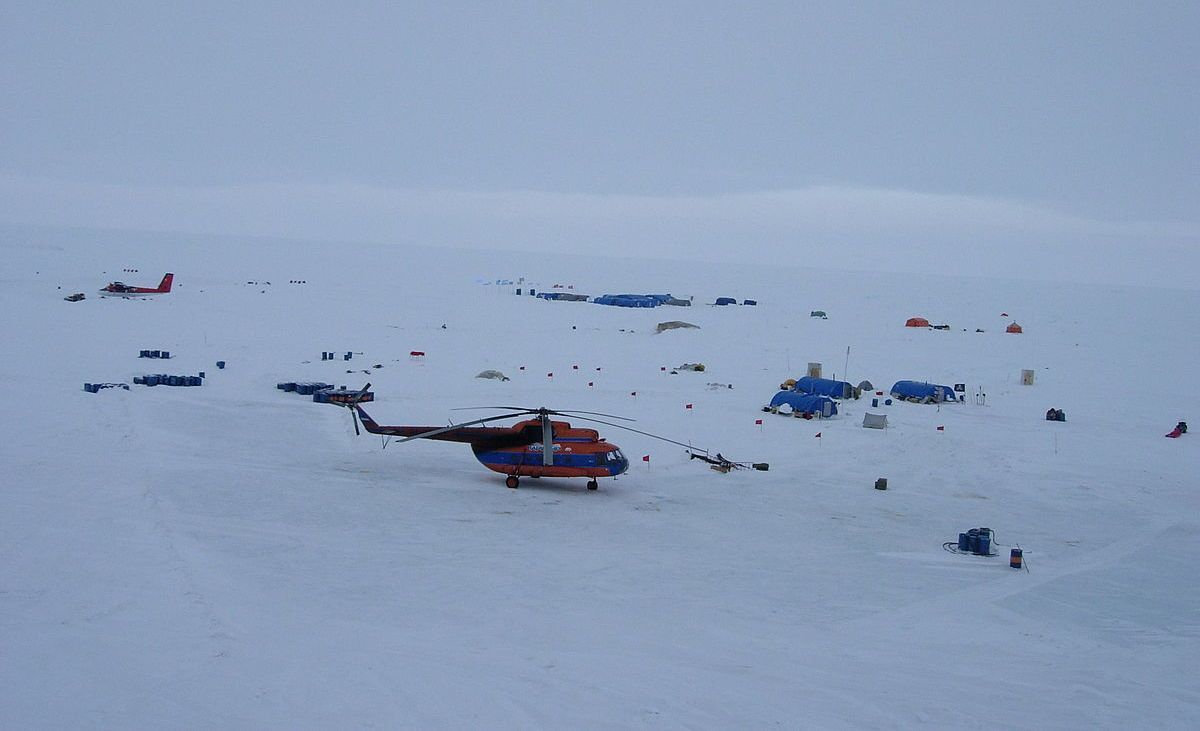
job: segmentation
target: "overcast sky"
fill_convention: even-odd
[[[194,3],[6,3],[0,4],[0,222],[403,242],[483,248],[579,248],[708,258],[811,259],[858,268],[926,268],[941,263],[1026,270],[1031,259],[1081,278],[1194,285],[1200,249],[1200,3],[665,3]]]

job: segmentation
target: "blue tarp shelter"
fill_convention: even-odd
[[[838,413],[837,405],[835,401],[825,396],[798,393],[794,391],[780,391],[772,399],[769,406],[770,411],[777,411],[780,407],[785,405],[789,407],[793,413],[803,413],[816,414],[826,417],[832,416]]]
[[[597,304],[626,307],[656,307],[662,303],[653,297],[644,295],[626,294],[618,294],[616,295],[606,294],[599,297],[594,298],[593,302]]]
[[[855,394],[855,387],[848,382],[829,379],[805,376],[797,380],[792,390],[800,393],[826,396],[837,399],[853,398]]]
[[[951,386],[932,384],[925,382],[902,380],[895,383],[890,392],[891,396],[895,398],[923,403],[931,403],[952,402],[958,400]]]
[[[736,299],[729,297],[719,297],[715,300],[714,304],[719,306],[732,305],[736,305],[737,303]]]

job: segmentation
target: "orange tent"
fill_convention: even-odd
[[[1013,322],[1006,327],[1006,333],[1014,333],[1018,334],[1023,332],[1021,326],[1015,322]]]
[[[930,322],[926,318],[920,317],[912,317],[907,320],[905,324],[906,327],[930,327]]]

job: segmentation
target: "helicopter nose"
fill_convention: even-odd
[[[623,456],[616,460],[615,461],[614,468],[612,474],[615,476],[623,474],[628,470],[629,464],[628,459]]]

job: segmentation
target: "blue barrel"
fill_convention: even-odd
[[[198,377],[202,379],[205,378],[205,372],[203,371],[199,371],[198,373]]]
[[[322,351],[321,357],[322,361],[324,361],[328,360],[328,353],[324,351]]]
[[[149,357],[149,350],[140,350],[139,353],[139,358],[145,358]]]
[[[165,359],[169,359],[171,357],[169,351],[164,350],[162,351],[161,352],[161,357]]]
[[[968,534],[965,532],[960,532],[958,538],[958,550],[964,553],[968,552],[970,549],[968,538]]]
[[[94,392],[93,388],[93,384],[89,383],[84,383],[83,386],[83,390],[86,392],[92,393]]]
[[[871,402],[872,407],[878,407],[879,403],[878,399],[877,398],[873,398]]]
[[[885,399],[884,403],[887,407],[888,406],[892,405],[892,399],[888,398],[889,399]]]
[[[974,554],[979,554],[979,534],[978,529],[971,529],[967,532],[968,542],[968,550]]]
[[[221,360],[216,362],[216,367],[219,369],[224,369],[225,367],[225,361]]]
[[[344,355],[344,360],[348,361],[352,359],[353,352],[346,352]]]
[[[979,546],[978,555],[990,555],[991,541],[990,531],[986,532],[981,531],[979,535],[979,540],[978,542]]]
[[[161,354],[161,351],[157,350],[151,350],[150,352],[150,356],[148,357],[155,358],[159,358]]]
[[[147,375],[144,379],[145,385],[150,386],[155,386],[159,385],[160,381],[159,376],[155,375]]]
[[[1010,567],[1016,569],[1022,569],[1023,553],[1021,548],[1012,548],[1010,551]]]

